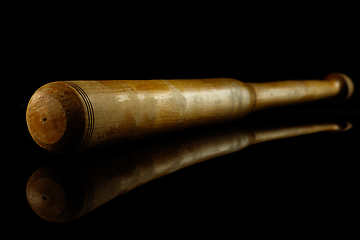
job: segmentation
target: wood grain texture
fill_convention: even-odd
[[[352,127],[350,123],[342,123],[330,122],[321,124],[295,125],[277,128],[242,128],[234,125],[208,128],[195,131],[171,135],[164,138],[158,138],[156,142],[152,139],[147,139],[133,143],[128,143],[124,145],[102,151],[100,157],[94,157],[90,152],[70,157],[65,158],[57,162],[52,162],[36,170],[29,178],[26,191],[28,201],[32,209],[41,217],[49,221],[58,222],[69,222],[104,204],[110,200],[150,181],[178,170],[206,160],[235,152],[253,144],[277,139],[297,136],[324,131],[345,131]]]
[[[246,83],[230,78],[182,80],[115,80],[93,81],[69,81],[49,83],[40,88],[30,99],[27,110],[27,122],[30,133],[39,146],[51,152],[58,153],[65,153],[90,149],[94,147],[112,144],[140,138],[156,133],[221,122],[229,121],[240,118],[253,111],[276,106],[306,102],[326,98],[336,98],[346,99],[351,96],[353,89],[352,81],[345,74],[332,74],[324,80],[285,81],[269,83]]]

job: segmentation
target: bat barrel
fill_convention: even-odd
[[[221,78],[223,79],[173,80],[124,80],[102,81],[70,81],[49,83],[37,90],[30,100],[27,109],[27,122],[30,133],[36,143],[46,150],[56,153],[63,153],[87,149],[97,146],[107,145],[124,141],[136,139],[155,133],[237,119],[251,111],[254,99],[251,90],[246,84],[234,79]]]

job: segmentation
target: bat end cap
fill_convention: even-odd
[[[76,91],[65,83],[61,82],[53,82],[45,85],[38,89],[31,98],[28,105],[26,115],[27,126],[32,137],[39,146],[48,151],[54,153],[67,153],[71,152],[76,148],[83,137],[85,129],[85,115],[81,101]]]
[[[29,130],[34,139],[46,145],[51,145],[56,143],[61,139],[65,132],[67,121],[66,114],[62,105],[58,100],[50,95],[44,95],[37,98],[29,105],[27,113],[27,121]]]

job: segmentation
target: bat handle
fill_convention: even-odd
[[[267,108],[313,101],[321,99],[327,99],[331,102],[338,103],[347,100],[354,93],[354,85],[351,79],[347,75],[340,73],[333,73],[326,76],[324,80],[300,80],[302,81],[294,80],[263,83],[246,83],[254,90],[255,98],[255,104],[253,110],[254,111]]]

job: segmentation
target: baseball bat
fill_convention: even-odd
[[[324,80],[304,80],[261,83],[246,83],[229,78],[186,80],[113,80],[91,81],[64,81],[49,83],[38,89],[31,98],[28,104],[26,115],[28,129],[32,137],[39,146],[48,151],[55,153],[66,153],[79,151],[139,138],[155,133],[232,120],[240,118],[253,111],[278,106],[312,101],[326,98],[334,102],[340,102],[349,98],[354,90],[354,85],[350,78],[342,73],[329,74]]]
[[[26,193],[29,204],[36,214],[46,220],[54,222],[70,222],[111,200],[137,187],[155,179],[191,165],[213,158],[235,152],[253,144],[278,139],[325,131],[345,131],[351,128],[352,124],[347,122],[341,123],[329,122],[320,124],[295,125],[277,128],[241,128],[235,125],[206,128],[193,131],[186,131],[159,138],[150,138],[135,142],[130,142],[106,151],[102,150],[98,158],[93,152],[77,154],[50,163],[36,170],[30,177],[27,184]]]

